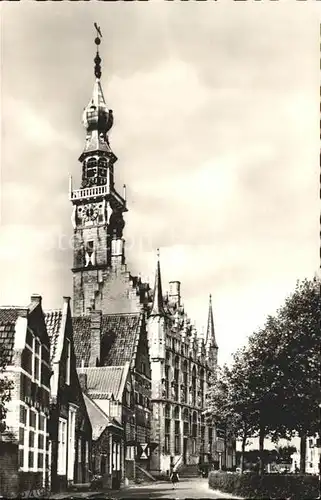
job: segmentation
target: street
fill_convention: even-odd
[[[184,499],[197,499],[208,498],[219,499],[236,498],[238,497],[233,497],[229,494],[216,492],[208,488],[208,479],[192,478],[190,479],[184,479],[177,484],[175,490],[172,489],[172,483],[164,481],[146,485],[137,485],[124,488],[117,492],[99,494],[99,498],[115,498],[119,499],[124,498],[135,498],[140,499],[161,498]]]

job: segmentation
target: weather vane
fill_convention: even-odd
[[[95,42],[98,46],[100,43],[100,39],[102,38],[102,34],[100,28],[95,21],[94,26],[95,27],[97,34],[97,36],[95,40]]]
[[[97,45],[97,52],[96,56],[94,60],[95,64],[95,76],[99,79],[101,76],[101,64],[100,66],[101,60],[99,53],[98,46],[99,46],[101,42],[102,34],[100,28],[95,21],[94,25],[96,32],[95,44]]]

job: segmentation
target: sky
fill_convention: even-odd
[[[114,111],[114,125],[110,135],[111,146],[118,159],[115,168],[116,184],[120,191],[124,182],[127,186],[128,210],[125,231],[127,260],[129,271],[153,282],[157,250],[159,246],[164,290],[169,280],[181,280],[182,299],[187,312],[200,331],[207,323],[208,297],[211,292],[220,363],[230,362],[232,352],[246,343],[247,336],[263,325],[268,314],[273,314],[294,288],[297,279],[312,278],[319,266],[318,168],[319,162],[319,14],[317,3],[295,2],[150,2],[26,2],[2,2],[1,9],[1,212],[0,226],[1,304],[26,305],[32,293],[42,294],[44,308],[60,307],[63,295],[72,295],[71,204],[68,199],[68,175],[72,174],[75,188],[80,187],[81,164],[77,161],[84,147],[85,131],[81,122],[82,111],[90,99],[94,80],[94,20],[100,25],[103,35],[100,53],[103,61],[102,83],[107,104]]]

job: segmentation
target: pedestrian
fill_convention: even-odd
[[[173,487],[172,489],[175,489],[175,484],[179,482],[179,477],[177,471],[174,471],[173,469],[172,475],[171,473],[170,479],[172,483]]]

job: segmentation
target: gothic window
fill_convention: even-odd
[[[200,369],[200,406],[202,406],[203,408],[204,402],[204,368]]]
[[[192,405],[196,406],[196,370],[195,365],[192,370]]]
[[[192,418],[192,437],[196,438],[197,436],[197,414],[194,410]]]
[[[170,419],[165,418],[165,454],[169,454],[170,452]]]
[[[174,418],[175,420],[179,420],[181,418],[179,417],[180,411],[179,406],[176,406],[174,409]]]
[[[181,398],[182,402],[187,403],[187,395],[188,377],[188,367],[187,360],[184,360],[182,367],[183,373],[183,382],[181,394]]]
[[[189,413],[187,408],[185,408],[183,414],[183,430],[184,436],[189,436]]]
[[[170,419],[171,417],[170,405],[168,404],[166,404],[165,407],[165,418],[166,418]]]
[[[168,398],[169,398],[169,367],[167,366],[165,366],[165,397]]]

